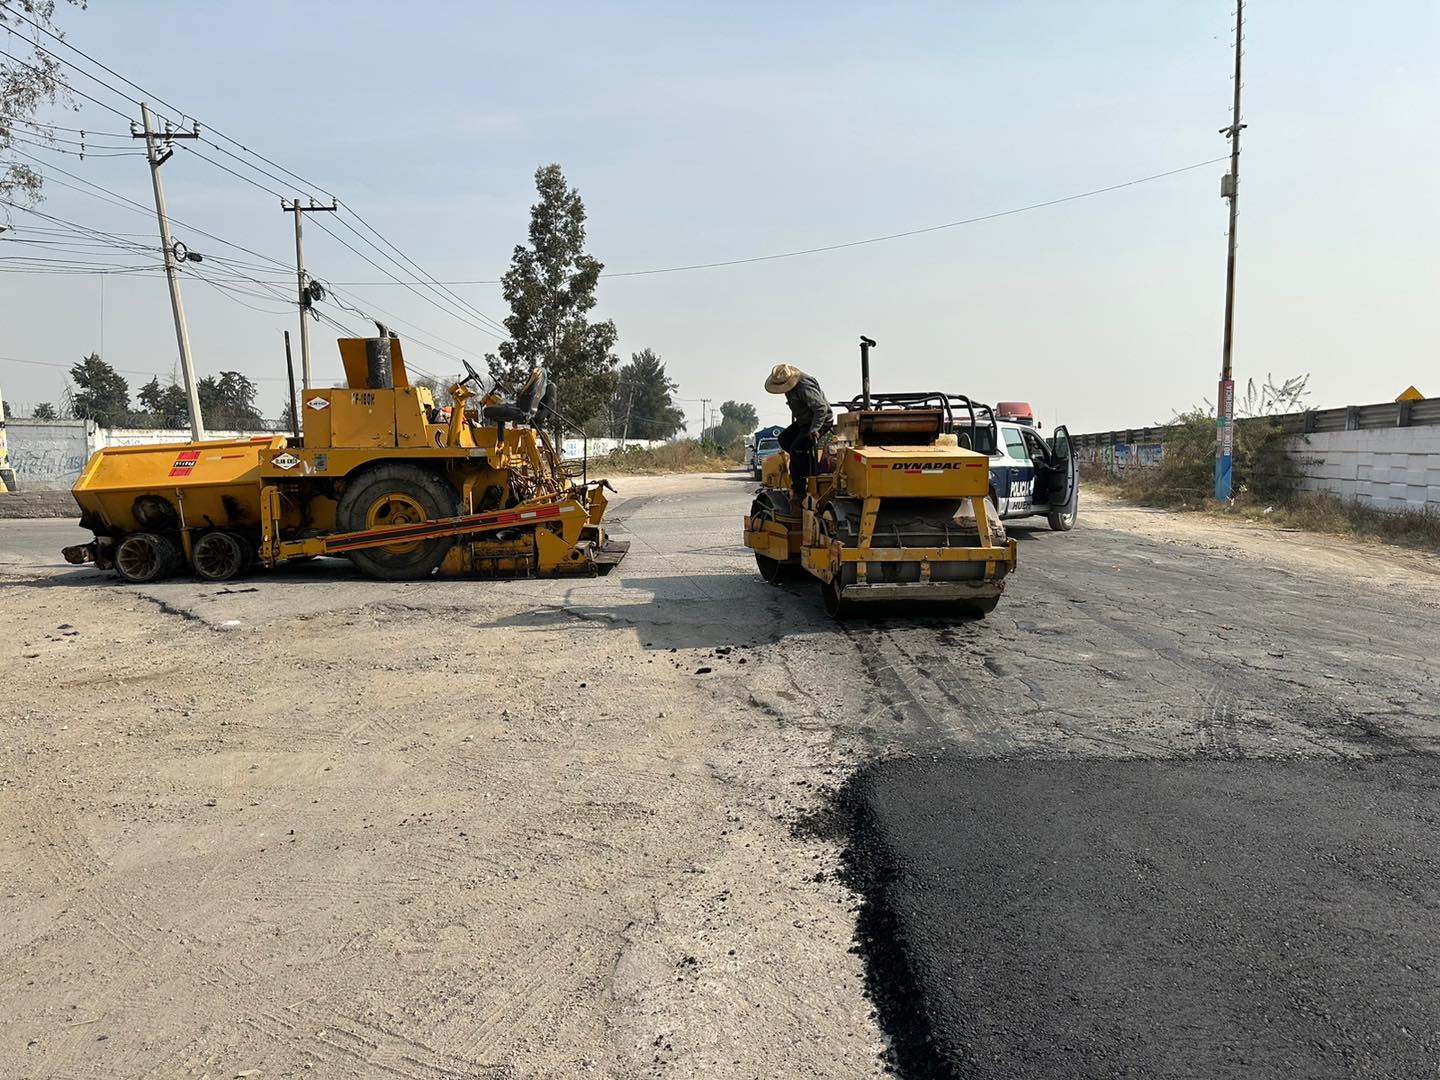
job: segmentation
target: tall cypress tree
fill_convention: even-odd
[[[539,167],[534,177],[540,200],[530,209],[529,244],[515,247],[511,267],[502,279],[503,293],[512,311],[504,321],[509,337],[487,361],[491,376],[513,393],[519,389],[535,366],[544,366],[557,389],[559,413],[571,424],[580,427],[604,411],[614,392],[618,357],[613,351],[618,333],[612,321],[591,322],[588,315],[596,305],[595,286],[603,264],[585,252],[585,208],[577,190],[569,186],[558,164]]]

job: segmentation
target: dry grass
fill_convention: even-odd
[[[1192,492],[1181,494],[1163,491],[1157,477],[1138,471],[1120,481],[1104,475],[1086,475],[1085,488],[1102,495],[1184,511],[1203,512],[1215,517],[1251,521],[1286,528],[1379,541],[1433,553],[1440,552],[1440,514],[1415,511],[1386,511],[1328,494],[1304,494],[1269,502],[1243,493],[1228,505]]]
[[[592,476],[614,475],[656,475],[660,474],[727,471],[738,468],[742,463],[741,457],[734,454],[716,454],[709,445],[702,446],[698,440],[688,439],[669,443],[650,449],[637,447],[589,458],[589,471]]]

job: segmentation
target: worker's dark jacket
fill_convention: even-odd
[[[812,436],[833,426],[833,417],[826,397],[818,382],[813,376],[807,374],[802,376],[794,388],[786,392],[785,397],[792,414],[793,424],[797,431]]]

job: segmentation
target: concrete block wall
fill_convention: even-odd
[[[1326,492],[1365,503],[1379,509],[1440,512],[1440,426],[1326,432],[1294,437],[1288,447],[1301,466],[1303,491]]]
[[[189,429],[105,429],[83,420],[57,420],[11,419],[5,429],[17,488],[22,491],[69,489],[78,478],[91,454],[103,447],[189,442]],[[620,439],[589,439],[588,451],[591,458],[620,448]],[[245,438],[275,433],[222,430],[211,430],[206,435],[212,439]],[[584,446],[583,440],[566,438],[562,452],[566,458],[580,459]],[[661,445],[663,440],[630,440],[626,446],[646,448]]]
[[[78,478],[91,454],[102,447],[113,446],[189,442],[190,429],[104,429],[84,420],[56,420],[12,419],[5,424],[10,459],[18,490],[25,491],[69,489]],[[229,431],[207,431],[209,438],[241,438],[274,433]]]
[[[597,437],[586,440],[576,437],[568,437],[563,440],[561,448],[562,456],[567,459],[580,459],[587,451],[588,441],[588,456],[593,457],[611,453],[622,448],[622,439]],[[647,449],[664,444],[665,440],[651,440],[631,439],[623,443],[623,447]]]
[[[22,491],[69,488],[78,477],[90,454],[95,427],[91,422],[80,420],[59,420],[53,421],[13,418],[6,423],[9,456],[18,489]]]

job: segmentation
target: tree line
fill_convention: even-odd
[[[155,376],[139,388],[132,405],[129,381],[96,353],[91,353],[68,370],[69,380],[58,405],[52,402],[40,402],[30,411],[34,420],[87,419],[102,427],[185,428],[189,424],[186,391],[173,376],[164,384]],[[200,379],[196,387],[207,426],[225,429],[261,429],[268,425],[255,404],[258,388],[254,382],[238,371],[226,371]]]

